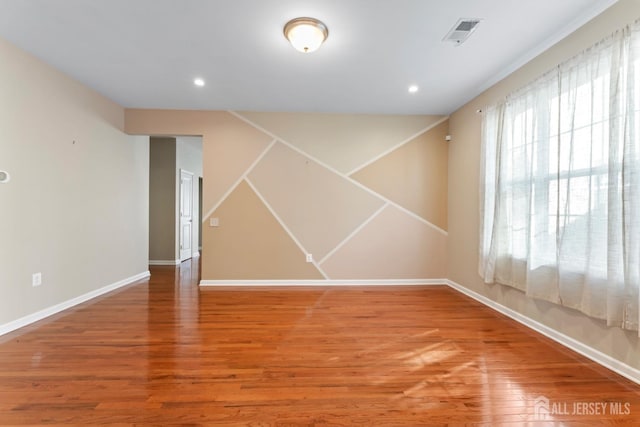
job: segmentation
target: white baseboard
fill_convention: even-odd
[[[495,310],[505,315],[529,328],[538,332],[545,336],[570,349],[611,370],[636,383],[640,384],[640,370],[632,367],[618,360],[564,334],[503,305],[469,289],[451,280],[444,281],[452,288],[470,297],[486,306]]]
[[[164,266],[168,265],[173,266],[178,265],[182,262],[178,259],[179,260],[149,260],[148,265],[159,266]]]
[[[528,317],[448,279],[414,279],[412,280],[202,280],[199,286],[208,287],[246,287],[293,286],[297,287],[306,286],[366,286],[370,285],[391,286],[434,285],[445,285],[472,298],[495,311],[499,312],[533,330],[576,352],[634,382],[640,384],[640,370],[632,367],[560,332]]]
[[[79,296],[29,315],[23,317],[0,326],[0,336],[18,329],[70,308],[114,290],[150,276],[149,270],[114,283]]]
[[[576,352],[634,382],[640,384],[640,370],[632,367],[562,333],[465,287],[449,279],[400,279],[398,280],[201,280],[200,286],[214,287],[233,286],[241,287],[246,286],[340,286],[407,286],[446,285],[457,291],[466,295],[488,307],[505,315],[510,318]],[[0,326],[0,336],[28,325],[102,295],[150,276],[149,270],[74,298]],[[154,261],[157,262],[170,262],[170,264],[153,264],[150,260],[149,265],[177,265],[172,261]]]
[[[245,286],[271,286],[275,287],[279,286],[292,287],[317,286],[404,286],[447,285],[446,279],[386,279],[384,280],[376,279],[374,280],[200,280],[200,286],[216,286],[220,287],[231,286],[236,286],[240,287]]]

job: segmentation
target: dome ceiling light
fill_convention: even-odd
[[[309,53],[317,50],[328,37],[328,29],[326,25],[320,21],[314,18],[304,17],[300,17],[289,21],[284,27],[284,35],[296,50],[305,53]]]

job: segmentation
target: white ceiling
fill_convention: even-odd
[[[125,107],[187,109],[375,113],[394,114],[446,114],[453,111],[611,5],[617,0],[46,0],[0,0],[0,35]],[[282,28],[287,21],[298,16],[311,16],[322,20],[329,27],[329,39],[317,52],[307,55],[295,51],[283,37]],[[459,18],[482,18],[478,28],[464,44],[457,47],[442,40]],[[192,84],[194,77],[204,77],[207,86],[199,88]],[[409,94],[407,89],[412,83],[420,86],[418,93]]]

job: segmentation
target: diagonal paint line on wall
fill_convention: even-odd
[[[269,211],[271,214],[282,227],[289,236],[294,242],[301,250],[305,256],[309,253],[305,248],[286,225],[267,201],[250,180],[247,176],[244,180]],[[326,273],[322,270],[315,260],[312,263],[316,268],[323,276],[326,280],[330,280]]]
[[[356,235],[367,225],[380,214],[383,210],[390,205],[386,203],[377,210],[367,219],[362,223],[355,229],[344,239],[337,245],[319,261],[319,265],[321,265],[325,262],[341,248],[347,243]]]
[[[377,195],[381,198],[391,205],[392,205],[406,214],[419,221],[440,233],[444,235],[444,236],[448,236],[448,232],[445,230],[428,221],[419,215],[400,205],[380,195]],[[379,193],[372,192],[371,192],[375,194]],[[369,187],[363,186],[365,188]]]
[[[227,111],[231,114],[248,124],[254,127],[264,133],[275,138],[281,143],[296,152],[310,160],[332,172],[384,202],[397,208],[408,215],[446,236],[448,235],[448,232],[423,218],[417,214],[380,194],[370,188],[339,171],[334,168],[279,137],[271,132],[256,124],[239,114],[233,111]]]
[[[237,187],[241,183],[244,178],[244,173],[225,193],[220,199],[202,218],[202,222],[204,225],[207,220],[219,207],[229,196]]]
[[[374,157],[363,164],[345,174],[350,176],[372,164],[396,150],[409,143],[418,137],[436,127],[444,122],[449,119],[449,116],[446,116],[425,128],[419,131],[396,145],[386,150],[380,154]]]
[[[231,187],[227,191],[220,199],[202,218],[203,225],[207,220],[219,207],[229,196],[237,187],[253,170],[257,165],[266,155],[276,143],[277,141],[275,138],[267,147],[254,161],[249,167]]]
[[[228,113],[243,121],[258,130],[270,136],[275,139],[280,141],[285,142],[282,138],[261,126],[255,123],[247,118],[236,112],[231,110],[227,110]],[[303,152],[299,150],[301,154],[302,154],[313,160],[319,164],[324,165],[322,162]],[[290,146],[291,144],[286,143]]]
[[[240,119],[259,130],[277,139],[281,143],[292,150],[312,161],[335,174],[351,182],[357,182],[336,169],[304,151],[260,126],[256,124],[235,112],[229,111],[230,114],[233,114]],[[378,194],[371,190],[372,194]]]

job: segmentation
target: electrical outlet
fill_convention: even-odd
[[[217,218],[210,218],[210,219],[209,223],[210,227],[218,227],[219,225],[219,218],[215,217]]]
[[[313,255],[311,254],[306,254],[306,262],[308,263],[312,263],[313,261]]]
[[[32,276],[32,286],[35,287],[40,286],[42,283],[42,274],[40,273],[34,273]]]

